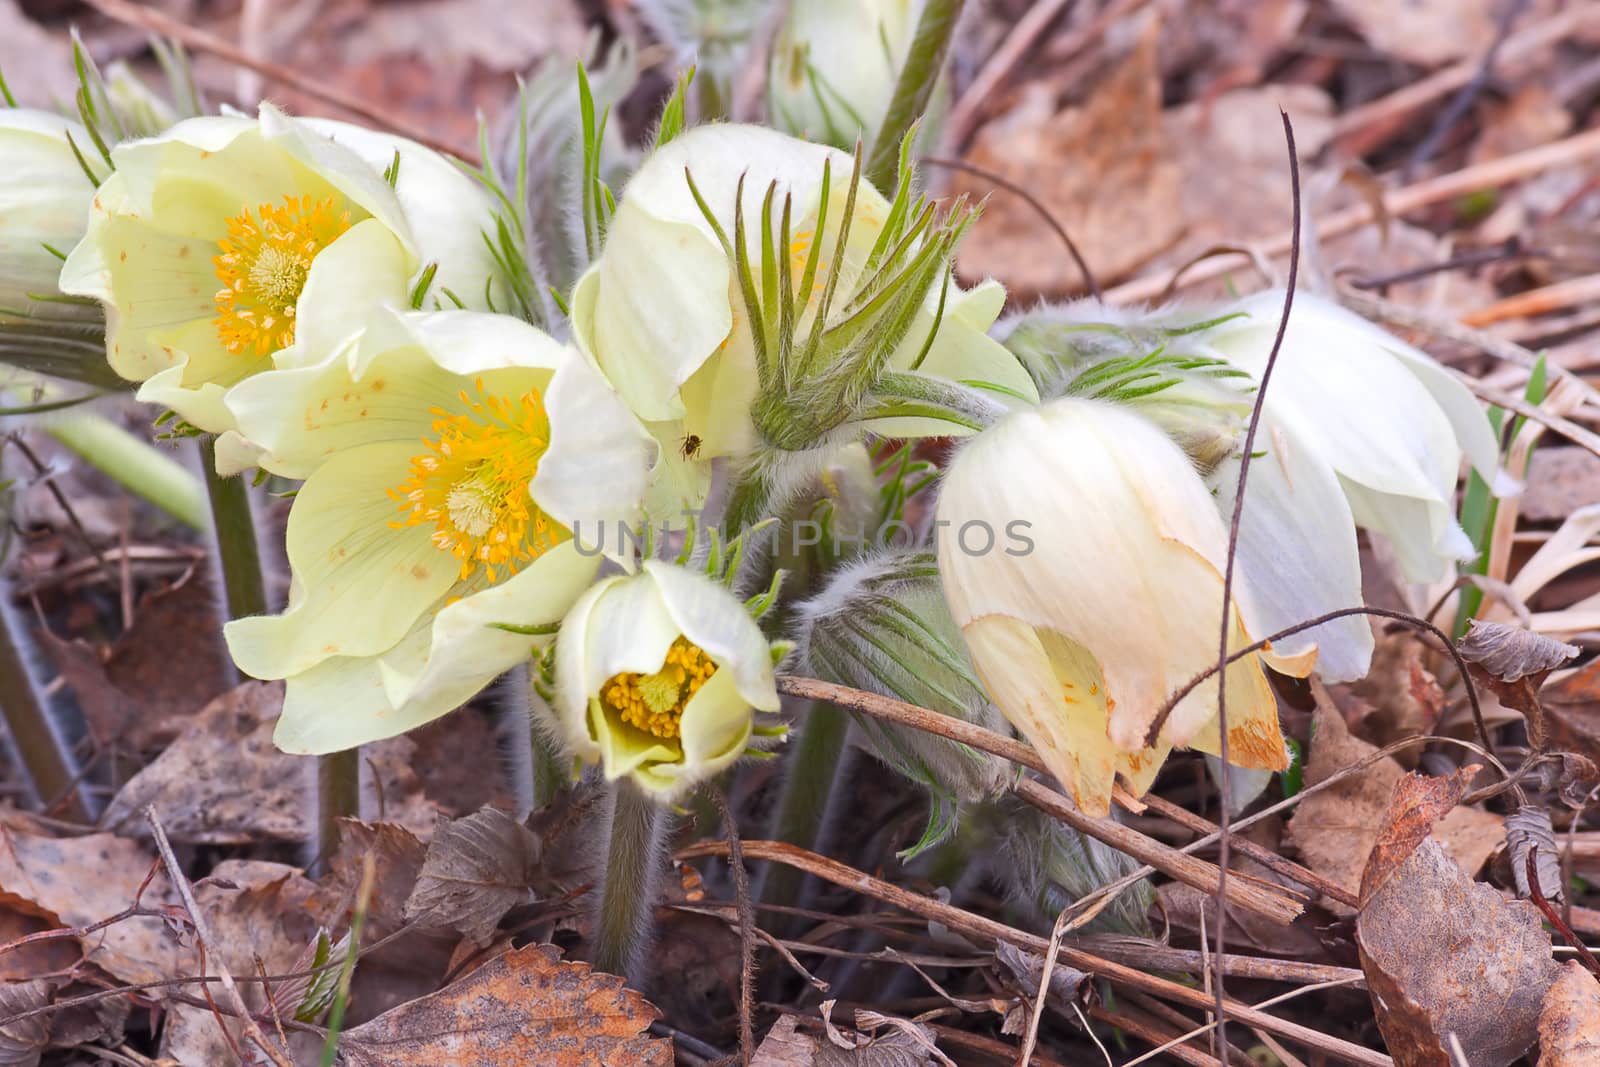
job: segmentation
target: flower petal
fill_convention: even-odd
[[[1265,415],[1255,441],[1260,453],[1252,460],[1237,544],[1238,569],[1249,581],[1252,602],[1244,612],[1263,637],[1334,610],[1362,606],[1360,562],[1353,518],[1339,479],[1302,441],[1291,426]],[[1351,681],[1366,675],[1374,645],[1372,629],[1367,617],[1358,615],[1332,621],[1274,643],[1274,653],[1292,657],[1313,649],[1321,676],[1328,681]],[[1224,518],[1232,516],[1239,465],[1237,459],[1223,463],[1207,481],[1215,488],[1217,509]]]
[[[361,331],[370,310],[384,305],[401,306],[408,296],[408,279],[418,267],[415,260],[399,239],[378,220],[371,218],[358,222],[314,258],[296,306],[295,343],[274,355],[274,364],[281,369],[316,364],[332,356]]]
[[[656,446],[617,395],[591,367],[573,354],[553,375],[544,400],[550,423],[550,441],[529,488],[539,507],[569,529],[601,530],[619,524],[637,524],[651,468],[655,461]]]
[[[557,623],[593,580],[599,560],[581,557],[570,542],[549,550],[513,578],[450,603],[434,616],[421,660],[406,661],[388,654],[380,662],[386,691],[396,711],[387,724],[397,732],[413,729],[459,707],[506,670],[529,659],[531,650],[547,645],[552,638],[520,634],[501,629],[498,625],[541,626]]]
[[[1092,656],[1070,641],[1058,639],[1048,651],[1031,625],[1003,615],[987,615],[967,621],[961,628],[977,672],[996,705],[1031,744],[1085,814],[1104,816],[1109,812],[1111,789],[1117,767],[1117,752],[1108,735],[1105,690]]]
[[[774,712],[779,706],[769,645],[741,602],[722,586],[694,572],[653,560],[642,563],[643,570],[654,583],[664,608],[684,636],[708,654],[721,670],[732,670],[739,694],[755,709]]]
[[[936,515],[943,527],[936,548],[948,600],[958,625],[986,615],[1005,615],[1058,635],[1092,652],[1102,670],[1111,703],[1110,736],[1120,749],[1139,749],[1153,717],[1171,693],[1216,660],[1221,621],[1222,572],[1228,538],[1209,493],[1179,448],[1152,424],[1129,410],[1101,402],[1067,398],[1032,412],[1015,413],[967,445],[947,472]],[[1179,745],[1205,722],[1207,699],[1214,705],[1214,687],[1202,687],[1177,706],[1161,736]],[[1258,699],[1266,684],[1253,657],[1235,664],[1228,673],[1249,689],[1239,699]],[[1034,548],[1020,558],[998,538],[1021,522]],[[1239,581],[1232,648],[1249,643],[1237,614],[1250,601],[1246,582]],[[988,530],[976,540],[966,532],[974,525]]]
[[[685,706],[680,722],[680,737],[684,767],[695,768],[697,778],[702,780],[719,772],[742,755],[752,733],[753,723],[749,703],[738,689],[738,672],[718,669]]]
[[[431,543],[432,530],[425,526],[393,528],[390,524],[398,512],[386,489],[403,481],[413,449],[403,444],[379,443],[353,448],[331,457],[302,486],[291,511],[287,533],[287,551],[299,592],[283,615],[234,620],[224,630],[239,669],[257,678],[280,678],[297,674],[332,656],[373,656],[391,649],[457,581],[460,562]]]

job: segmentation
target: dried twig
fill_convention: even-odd
[[[1480,60],[1467,58],[1442,69],[1427,77],[1411,83],[1390,94],[1344,112],[1332,124],[1332,138],[1341,139],[1365,128],[1401,120],[1437,99],[1467,85],[1480,70]],[[1519,62],[1568,38],[1588,22],[1600,21],[1600,10],[1591,5],[1575,4],[1508,37],[1499,52],[1499,60],[1508,64]]]
[[[743,845],[745,856],[788,864],[837,885],[948,926],[964,934],[990,942],[1005,941],[1041,956],[1049,945],[1045,939],[889,883],[840,862],[779,841],[745,841]],[[1103,958],[1065,943],[1058,954],[1063,962],[1129,988],[1138,989],[1190,1007],[1208,1011],[1214,1006],[1210,994]],[[1388,1056],[1286,1020],[1276,1018],[1244,1003],[1229,1001],[1226,1009],[1234,1019],[1306,1045],[1342,1061],[1367,1067],[1394,1067]],[[727,843],[711,839],[688,846],[677,854],[679,859],[729,855]]]
[[[263,1032],[245,1003],[239,989],[224,962],[214,953],[207,951],[207,943],[213,943],[203,912],[196,901],[189,883],[176,859],[167,836],[153,805],[147,805],[144,810],[145,817],[151,827],[153,839],[169,878],[189,915],[199,949],[205,958],[213,959],[220,980],[240,1020],[245,1033],[277,1067],[294,1067],[293,1063]]]
[[[1473,192],[1514,183],[1558,166],[1581,162],[1600,154],[1600,129],[1593,129],[1551,143],[1424,180],[1386,193],[1382,200],[1388,216],[1395,217]],[[1105,297],[1109,303],[1122,304],[1151,300],[1167,290],[1174,272],[1166,271],[1129,281],[1108,291]],[[1320,240],[1325,240],[1357,230],[1375,219],[1374,207],[1363,204],[1325,216],[1315,228]],[[1228,260],[1216,259],[1196,266],[1181,279],[1186,286],[1225,275],[1231,268]],[[1288,252],[1292,236],[1285,234],[1260,243],[1265,254],[1278,255]]]
[[[1227,903],[1286,925],[1302,913],[1304,905],[1286,894],[1281,887],[1234,879],[1224,879],[1219,866],[1196,858],[1111,819],[1099,819],[1083,814],[1064,796],[1031,779],[1023,779],[1012,790],[1020,799],[1082,833],[1091,836],[1177,880],[1206,893],[1224,892]]]
[[[1103,300],[1103,293],[1095,276],[1065,227],[1034,194],[1021,184],[1012,181],[1001,174],[959,159],[928,156],[920,158],[921,163],[963,171],[989,182],[1017,196],[1036,212],[1061,241],[1080,272],[1086,290],[1096,300]]]
[[[744,862],[737,820],[722,791],[713,784],[707,788],[722,817],[729,852],[741,938],[739,1014],[739,1031],[741,1063],[749,1065],[754,1055],[753,1018],[753,993],[755,978],[754,936],[757,931],[754,909],[751,900],[748,875]]]
[[[1230,523],[1224,572],[1216,668],[1217,678],[1218,758],[1225,769],[1229,764],[1230,734],[1227,713],[1226,673],[1229,662],[1229,647],[1234,629],[1232,614],[1238,546],[1250,470],[1255,453],[1254,444],[1264,409],[1265,400],[1289,324],[1298,276],[1302,222],[1302,203],[1298,158],[1292,124],[1286,112],[1279,110],[1288,154],[1292,209],[1292,227],[1288,274],[1280,320],[1261,374],[1242,448]],[[1216,777],[1220,797],[1219,812],[1219,881],[1215,890],[1217,927],[1215,953],[1224,953],[1228,912],[1226,908],[1231,839],[1229,821],[1232,816],[1232,775],[1224,772]],[[1227,1017],[1223,974],[1219,969],[1215,975],[1215,1024],[1218,1049],[1226,1050]]]

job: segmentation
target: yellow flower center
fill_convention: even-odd
[[[681,720],[685,707],[718,668],[703,650],[680,636],[670,647],[662,667],[655,673],[644,675],[631,672],[620,673],[609,679],[602,688],[602,700],[625,723],[659,738],[672,739],[679,737]]]
[[[481,378],[477,380],[475,396],[464,390],[459,395],[467,410],[458,414],[432,408],[432,434],[422,439],[427,450],[413,458],[407,479],[388,493],[406,514],[390,526],[434,525],[433,544],[461,560],[460,580],[466,580],[481,566],[492,583],[501,567],[511,574],[569,536],[567,530],[536,506],[528,489],[549,442],[549,422],[539,393],[533,390],[514,400],[500,395],[485,395]]]
[[[223,287],[215,294],[217,336],[229,352],[261,357],[294,343],[296,308],[314,258],[351,226],[350,210],[336,211],[334,196],[315,203],[309,195],[298,199],[286,196],[284,206],[259,205],[227,220],[227,236],[218,241],[221,254],[213,258],[214,270]]]

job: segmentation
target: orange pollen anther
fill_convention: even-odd
[[[486,394],[480,378],[474,394],[463,389],[459,395],[462,408],[457,414],[433,408],[432,434],[423,439],[426,450],[413,458],[407,479],[388,492],[405,516],[389,524],[396,528],[432,524],[434,545],[461,560],[460,580],[468,579],[481,566],[492,583],[500,578],[500,568],[511,574],[570,536],[566,529],[537,507],[528,489],[549,442],[549,422],[539,393],[533,390],[518,398]]]
[[[351,226],[350,210],[337,210],[334,196],[315,203],[311,197],[285,197],[283,206],[264,204],[253,210],[247,207],[227,221],[227,236],[219,240],[220,254],[212,259],[217,277],[222,284],[214,299],[218,314],[214,320],[220,341],[229,352],[264,357],[294,342],[296,309],[314,258]]]
[[[717,666],[699,646],[680,636],[671,644],[661,669],[649,675],[627,672],[612,676],[601,688],[602,702],[625,723],[663,740],[677,739],[681,731],[681,718],[688,703],[717,670]]]

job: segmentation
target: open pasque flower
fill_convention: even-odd
[[[580,552],[573,531],[636,521],[653,446],[621,403],[576,351],[509,316],[460,311],[423,313],[380,310],[344,352],[323,364],[257,376],[235,388],[227,398],[242,431],[264,449],[263,468],[306,481],[295,497],[288,521],[287,552],[294,580],[286,612],[235,620],[224,631],[239,669],[256,678],[288,678],[288,691],[276,741],[287,751],[321,753],[400,733],[447,712],[530,652],[529,635],[495,627],[534,628],[555,623],[594,577],[600,554]]]
[[[585,592],[561,623],[555,659],[557,689],[554,710],[561,737],[578,759],[600,763],[608,781],[629,777],[645,792],[666,803],[739,759],[754,741],[754,711],[777,711],[773,650],[742,602],[721,584],[688,569],[648,560],[637,575],[605,578]]]
[[[1104,401],[1067,397],[1006,418],[962,448],[946,475],[936,514],[942,525],[936,549],[947,601],[990,696],[1087,812],[1105,814],[1117,774],[1136,795],[1146,790],[1173,745],[1216,753],[1220,744],[1216,681],[1199,686],[1178,703],[1150,749],[1143,742],[1159,708],[1184,683],[1217,660],[1227,533],[1210,495],[1185,454],[1156,425],[1129,409]],[[1283,769],[1288,762],[1263,661],[1296,675],[1309,671],[1312,651],[1292,660],[1247,656],[1226,670],[1230,760],[1246,768]],[[1251,644],[1253,599],[1249,583],[1236,576],[1229,628],[1231,648]],[[1033,548],[1002,548],[994,533],[1022,522]]]
[[[1431,357],[1356,314],[1314,294],[1298,292],[1265,402],[1275,426],[1295,440],[1299,448],[1336,474],[1356,523],[1382,534],[1390,541],[1408,578],[1426,583],[1443,579],[1454,561],[1472,558],[1476,550],[1456,521],[1454,496],[1464,457],[1501,495],[1516,487],[1498,471],[1498,443],[1482,408],[1469,390]],[[1237,316],[1197,336],[1195,342],[1257,377],[1264,371],[1283,305],[1283,290],[1266,290],[1229,305],[1205,310],[1199,317]]]
[[[488,194],[446,160],[420,145],[336,122],[299,122],[264,104],[257,119],[236,116],[188,118],[157,136],[123,143],[112,150],[114,172],[95,193],[86,237],[70,254],[60,276],[63,291],[101,299],[107,310],[107,358],[119,375],[143,383],[138,398],[166,406],[201,430],[219,433],[234,428],[222,397],[227,388],[261,370],[316,362],[328,356],[380,304],[407,306],[416,277],[430,264],[437,264],[433,292],[449,288],[474,307],[501,293],[492,258],[479,234],[494,224]]]
[[[848,423],[900,436],[968,432],[944,418],[910,417],[934,412],[957,382],[994,387],[983,394],[985,405],[1035,397],[1032,382],[1013,357],[984,333],[1003,306],[1004,292],[992,282],[964,292],[946,279],[950,253],[966,223],[959,219],[936,222],[932,207],[915,204],[904,189],[893,204],[854,173],[856,161],[842,152],[751,125],[706,125],[686,131],[655,152],[631,178],[610,221],[603,253],[575,287],[572,322],[577,340],[665,447],[666,456],[696,462],[762,450],[800,453]]]
[[[790,4],[771,51],[767,97],[772,124],[793,134],[849,150],[859,138],[870,138],[881,126],[917,26],[923,0],[812,0]]]

